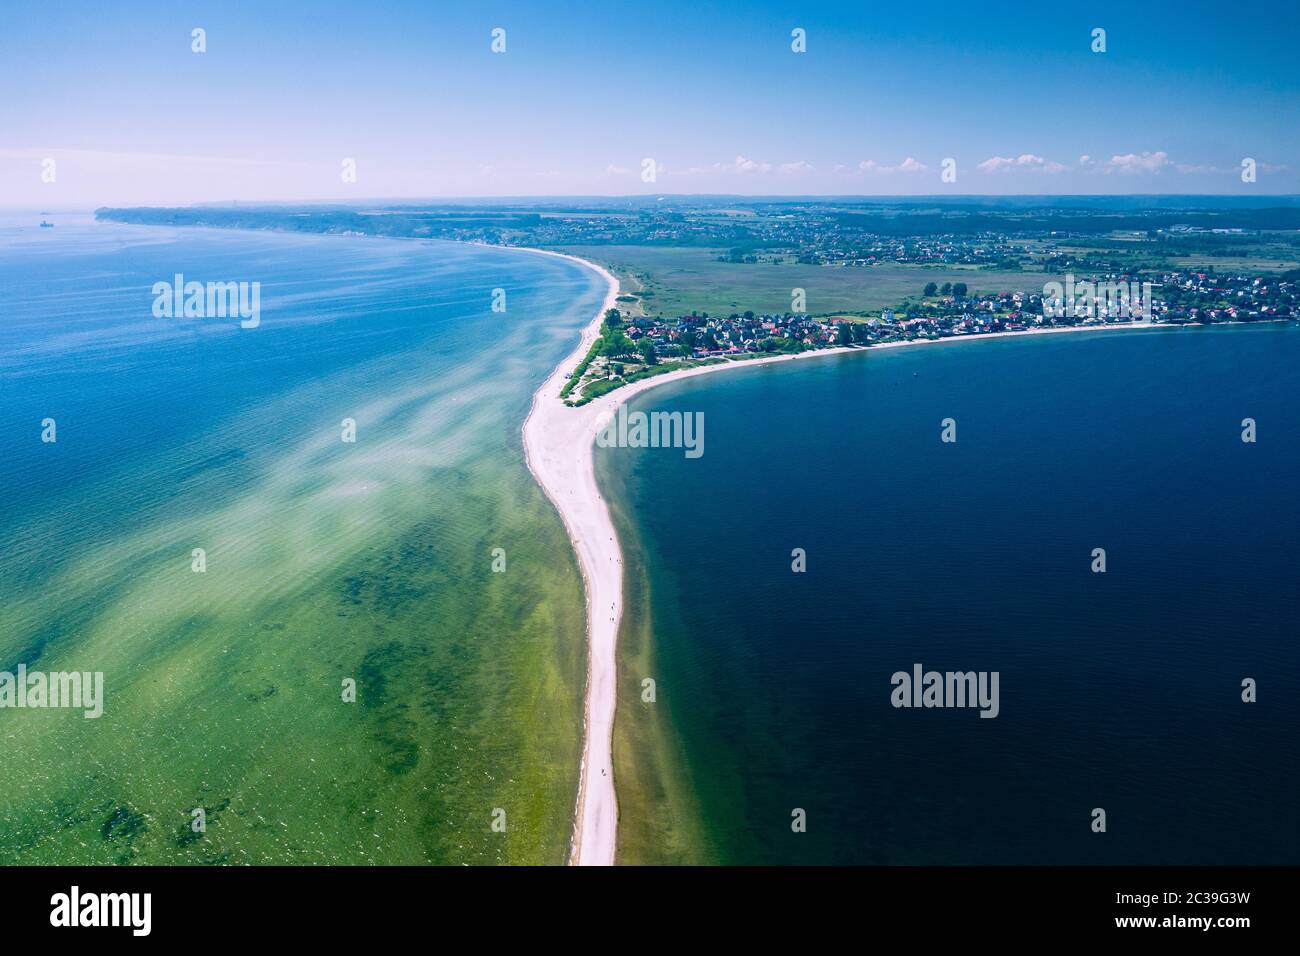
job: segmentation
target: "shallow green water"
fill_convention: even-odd
[[[44,234],[9,220],[0,222],[0,281],[5,291],[0,477],[9,504],[0,523],[0,669],[103,671],[106,684],[105,716],[91,721],[70,710],[0,710],[0,863],[415,863],[564,862],[576,789],[585,658],[581,585],[561,523],[525,470],[519,430],[534,388],[573,346],[604,292],[594,277],[572,264],[519,253],[433,243],[138,228],[68,220]],[[192,279],[261,281],[261,327],[244,331],[224,319],[155,320],[149,286],[178,272]],[[42,444],[40,421],[57,419],[57,443]],[[490,311],[493,288],[508,290],[507,313]],[[357,442],[340,441],[342,419],[357,422]],[[206,549],[206,572],[191,570],[193,548]],[[344,678],[357,681],[356,703],[341,700]],[[206,810],[206,833],[189,826],[196,807]],[[505,572],[492,572],[494,548],[506,552]],[[505,810],[505,832],[491,829],[496,809]]]

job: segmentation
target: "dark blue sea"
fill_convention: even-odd
[[[602,483],[625,516],[630,579],[645,571],[653,630],[650,675],[624,674],[630,689],[645,675],[657,680],[657,703],[623,692],[618,719],[635,731],[655,711],[675,788],[699,806],[700,829],[688,858],[736,863],[1006,864],[1300,863],[1300,743],[1297,596],[1300,576],[1300,327],[1272,325],[1086,333],[941,344],[727,371],[651,390],[633,408],[704,413],[706,452],[695,461],[672,449],[598,449]],[[920,663],[926,670],[998,672],[1000,713],[990,720],[971,708],[894,708],[891,675]],[[666,826],[669,806],[624,807],[625,828]],[[1242,442],[1242,419],[1256,419],[1257,442]],[[939,440],[944,418],[956,420],[956,443]],[[791,571],[795,548],[806,550],[807,571]],[[1091,571],[1096,548],[1106,550],[1106,572]],[[1246,678],[1257,683],[1257,702],[1241,699]],[[791,829],[796,809],[806,811],[806,833]],[[1092,830],[1097,808],[1106,811],[1106,832]]]

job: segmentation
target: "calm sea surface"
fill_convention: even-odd
[[[36,229],[37,216],[0,216],[0,489],[0,669],[104,671],[107,701],[98,721],[67,710],[0,710],[0,862],[562,862],[567,844],[577,773],[585,660],[580,583],[561,524],[525,470],[519,431],[534,389],[573,345],[604,294],[598,278],[571,263],[521,253],[442,243],[136,227],[57,215],[55,229]],[[155,319],[151,286],[179,273],[187,280],[261,282],[261,326],[242,330],[234,319]],[[505,835],[489,829],[495,807],[509,815]],[[189,827],[194,808],[206,809],[207,833]],[[507,312],[492,312],[492,289],[506,290]],[[357,681],[357,703],[342,702],[344,680]],[[341,441],[344,418],[356,421],[356,443]],[[57,442],[40,441],[46,418],[56,421]],[[191,569],[197,547],[207,555],[203,574]],[[491,571],[496,548],[505,552],[506,571]]]
[[[1300,735],[1296,597],[1300,580],[1300,327],[1262,326],[1067,335],[940,345],[734,371],[651,390],[633,408],[704,413],[705,454],[694,461],[673,450],[598,450],[602,483],[616,502],[628,548],[632,618],[626,627],[620,715],[620,779],[637,776],[652,800],[621,792],[625,859],[877,863],[1300,863]],[[927,670],[999,672],[1000,715],[982,720],[975,709],[894,709],[890,675],[919,663]],[[957,443],[940,442],[940,421],[956,419]],[[656,680],[657,703],[640,702],[642,678]],[[1241,702],[1244,678],[1258,681],[1258,703]],[[1241,421],[1258,422],[1258,443],[1241,442]],[[1090,832],[1094,807],[1107,812],[1107,833]],[[1106,549],[1107,572],[1090,572],[1094,548]],[[807,833],[791,832],[794,809],[807,811]],[[808,554],[805,574],[790,570],[796,547]]]

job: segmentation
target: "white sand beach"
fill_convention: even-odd
[[[569,259],[597,271],[609,285],[600,311],[585,328],[576,350],[557,367],[535,394],[523,431],[524,448],[530,470],[561,515],[575,550],[586,588],[589,651],[583,753],[570,862],[579,865],[612,865],[615,859],[618,813],[612,763],[612,735],[616,702],[616,643],[622,608],[622,556],[609,510],[598,488],[594,471],[594,438],[620,405],[646,389],[684,378],[733,368],[810,359],[849,352],[868,353],[876,349],[941,344],[998,337],[1163,327],[1144,322],[1115,325],[1053,328],[890,343],[868,347],[845,347],[735,361],[678,370],[624,386],[581,407],[565,406],[559,391],[597,337],[605,310],[615,307],[619,281],[605,269],[582,258],[532,248],[527,251]]]
[[[523,429],[524,448],[530,470],[561,515],[575,551],[584,582],[587,601],[588,660],[583,753],[570,861],[578,864],[611,865],[614,861],[617,819],[612,762],[612,733],[615,705],[615,643],[621,612],[621,557],[609,511],[597,487],[594,472],[594,444],[598,402],[577,409],[564,405],[559,390],[597,337],[604,312],[615,305],[619,282],[605,270],[577,257],[564,256],[592,268],[604,277],[609,287],[599,312],[585,328],[576,350],[557,367],[537,391]],[[549,255],[563,254],[530,250]]]

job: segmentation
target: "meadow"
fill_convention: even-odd
[[[701,312],[725,316],[736,312],[783,313],[791,310],[792,289],[801,288],[806,291],[806,309],[812,316],[891,308],[907,297],[919,297],[926,283],[965,282],[972,293],[984,291],[1040,290],[1042,273],[992,270],[973,267],[935,267],[887,263],[866,267],[817,266],[792,262],[743,264],[718,260],[724,250],[694,247],[612,246],[566,246],[563,251],[603,264],[623,280],[625,290],[639,294],[645,314],[672,316]]]

